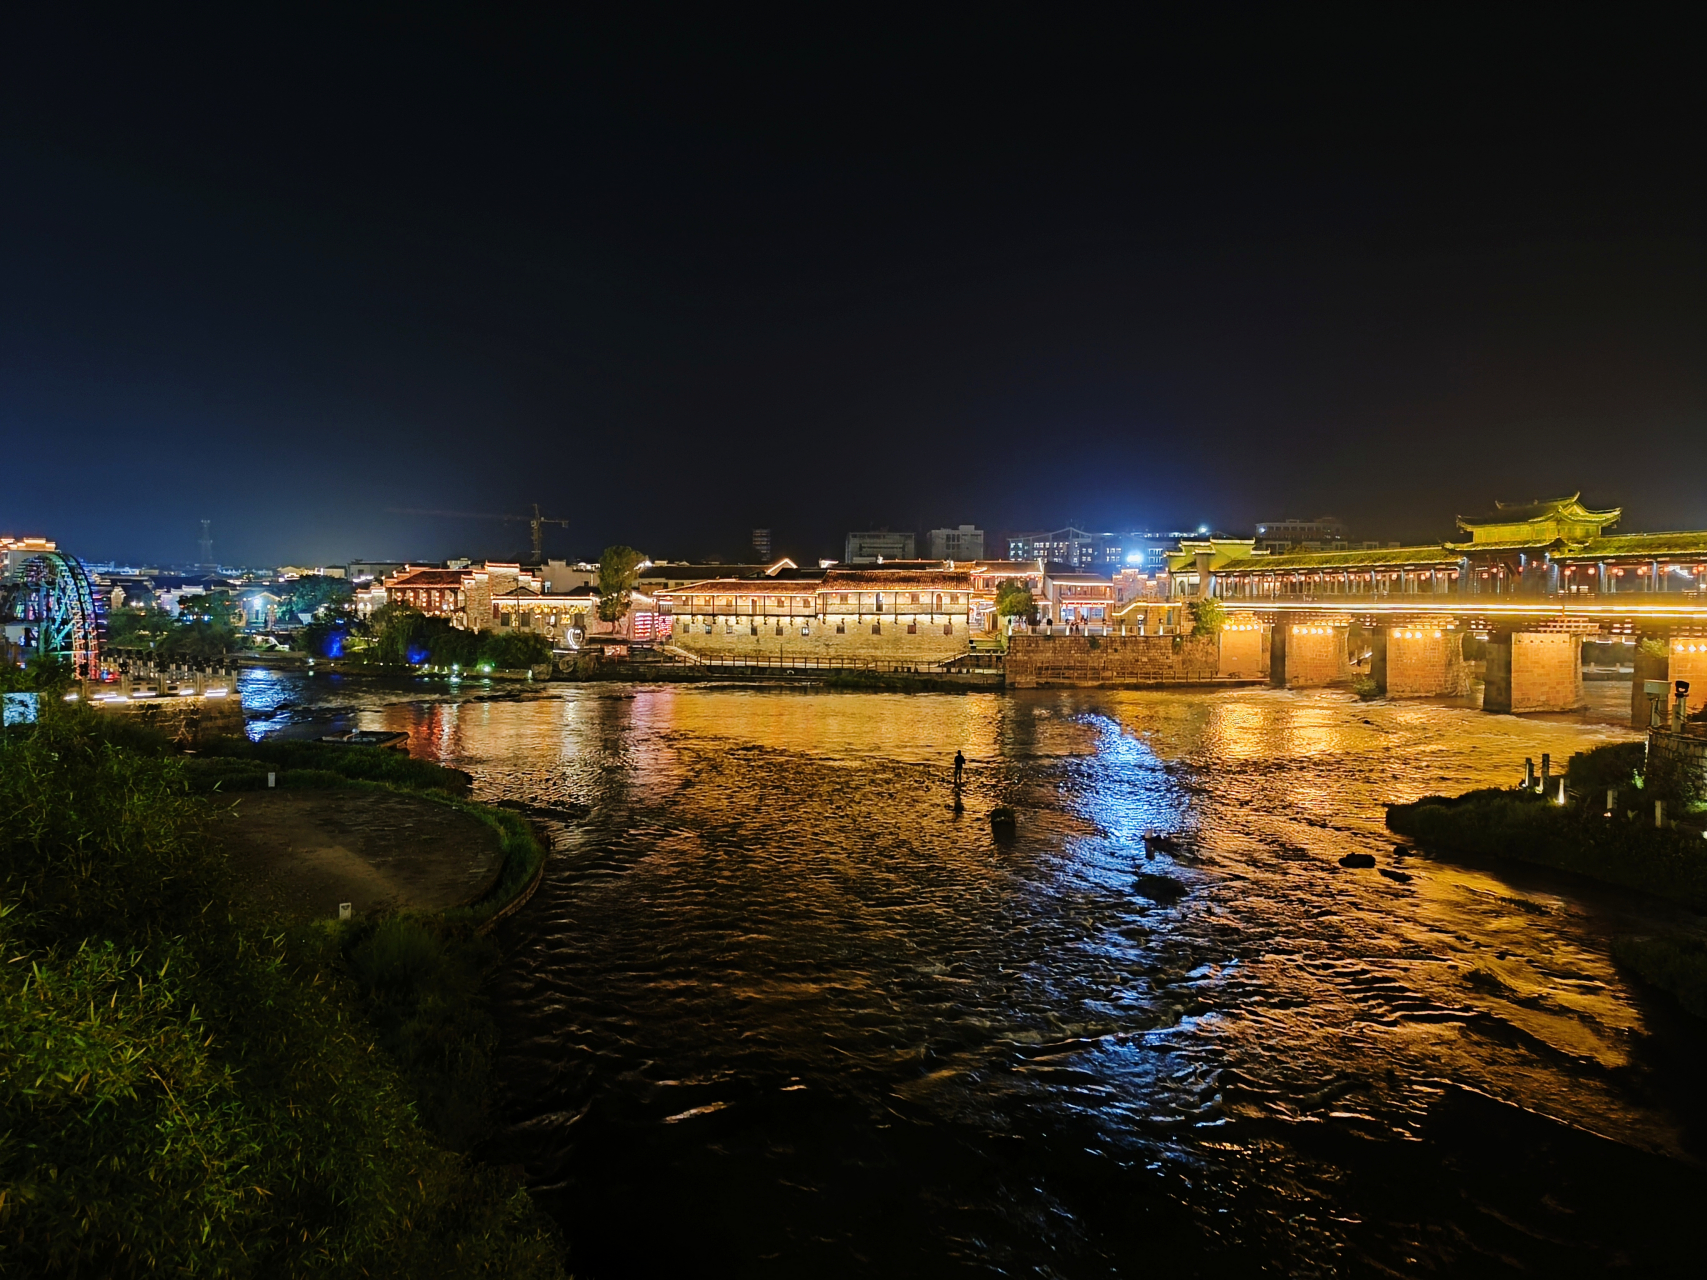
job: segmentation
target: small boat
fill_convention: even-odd
[[[363,730],[322,736],[317,741],[333,745],[374,747],[396,749],[404,749],[409,735],[405,731],[369,731]]]

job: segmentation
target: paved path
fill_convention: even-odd
[[[356,912],[367,913],[393,907],[439,909],[460,905],[487,887],[502,857],[496,832],[468,814],[416,796],[364,788],[325,791],[276,791],[239,794],[215,829],[236,873],[239,889],[289,915],[304,919],[336,916],[339,902],[351,902]]]

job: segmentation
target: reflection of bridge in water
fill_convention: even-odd
[[[1388,698],[1466,694],[1478,674],[1484,679],[1484,708],[1502,712],[1573,710],[1583,704],[1581,647],[1584,639],[1638,639],[1632,697],[1632,719],[1646,725],[1645,680],[1689,680],[1691,711],[1707,706],[1707,532],[1606,535],[1621,512],[1588,510],[1573,495],[1567,499],[1507,506],[1486,520],[1458,520],[1470,541],[1372,550],[1262,554],[1249,541],[1216,539],[1184,543],[1170,566],[1175,596],[1216,596],[1228,612],[1221,663],[1224,671],[1262,672],[1279,687],[1309,687],[1354,678],[1353,658],[1368,648],[1368,676]]]

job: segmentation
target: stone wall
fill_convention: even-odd
[[[1012,689],[1054,685],[1158,685],[1214,681],[1222,664],[1216,637],[1128,636],[1085,637],[1081,636],[1011,635],[1005,665],[1007,685]]]
[[[1707,797],[1707,737],[1652,730],[1648,738],[1645,773],[1646,789],[1672,804],[1695,802]]]
[[[1520,713],[1542,711],[1569,711],[1581,708],[1585,702],[1581,665],[1581,636],[1561,633],[1495,633],[1486,642],[1487,663],[1483,709],[1490,712]]]
[[[969,652],[971,636],[965,618],[910,623],[887,618],[876,624],[868,617],[863,621],[846,621],[844,631],[837,631],[837,623],[813,619],[779,623],[775,618],[759,618],[756,636],[749,622],[701,624],[678,617],[671,644],[699,656],[748,658],[870,661],[896,664],[941,662]]]

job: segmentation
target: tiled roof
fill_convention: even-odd
[[[1591,539],[1554,554],[1556,559],[1597,559],[1636,556],[1655,558],[1674,556],[1707,557],[1707,531],[1685,531],[1666,533],[1614,535]]]
[[[965,591],[970,589],[970,570],[935,570],[921,571],[874,568],[868,569],[831,569],[810,577],[744,579],[722,578],[696,582],[656,594],[673,596],[688,594],[772,595],[805,595],[820,592],[845,592],[945,590]]]
[[[462,570],[422,569],[401,574],[387,581],[385,585],[389,587],[461,587],[466,573]]]
[[[1390,548],[1375,550],[1313,552],[1244,557],[1228,561],[1213,570],[1217,574],[1309,571],[1446,566],[1456,565],[1460,554],[1442,543],[1423,546]]]

